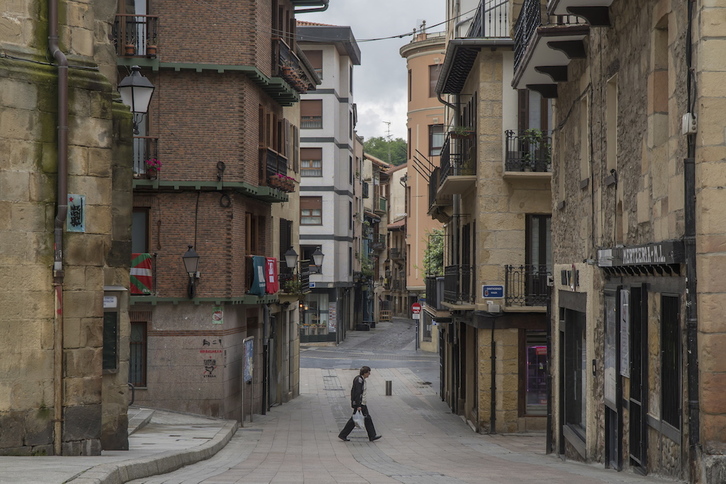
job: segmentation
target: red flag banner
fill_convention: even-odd
[[[279,289],[278,272],[278,266],[276,258],[266,258],[266,268],[265,272],[266,282],[266,292],[269,294],[273,294],[277,293]]]
[[[152,263],[152,254],[148,253],[133,253],[132,258],[130,272],[130,282],[131,294],[137,294],[148,295],[152,293],[153,284]]]

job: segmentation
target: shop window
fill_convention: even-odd
[[[681,364],[679,314],[679,297],[662,295],[661,300],[661,372],[662,392],[661,396],[662,420],[676,429],[680,429],[681,415]]]
[[[306,296],[303,307],[303,314],[302,316],[303,326],[315,328],[325,328],[327,334],[328,320],[328,316],[329,312],[328,307],[328,293],[311,293]],[[317,334],[323,334],[319,330]]]
[[[565,409],[565,424],[584,438],[586,426],[586,403],[587,395],[586,380],[587,361],[586,348],[586,319],[584,313],[571,310],[565,310],[565,319],[564,363],[565,369],[563,377],[565,398],[563,402]]]
[[[523,388],[524,414],[530,416],[545,416],[547,411],[547,383],[548,359],[546,341],[546,333],[541,331],[523,331],[523,349],[524,359],[519,361],[523,366],[524,374],[521,380]]]
[[[147,383],[147,322],[131,322],[130,348],[129,363],[129,382],[136,387],[146,387]]]

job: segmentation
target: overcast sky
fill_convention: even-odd
[[[423,20],[430,27],[445,20],[445,0],[330,0],[328,10],[324,12],[296,15],[299,20],[342,26],[350,26],[361,51],[361,65],[354,68],[354,101],[357,105],[358,115],[357,133],[365,138],[386,136],[388,127],[384,122],[389,121],[391,137],[406,139],[407,75],[406,61],[399,54],[399,48],[411,41],[411,36],[386,40],[366,42],[362,40],[411,33],[415,27],[418,31]],[[429,32],[444,31],[444,24],[431,28]]]

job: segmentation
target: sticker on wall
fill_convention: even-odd
[[[72,194],[68,194],[68,212],[66,221],[67,223],[67,232],[85,232],[85,195]]]
[[[211,309],[213,309],[212,318],[212,324],[223,324],[223,307],[219,306],[215,306]]]

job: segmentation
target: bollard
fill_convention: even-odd
[[[386,396],[391,396],[392,394],[392,381],[390,380],[386,380],[385,384],[386,392]]]

